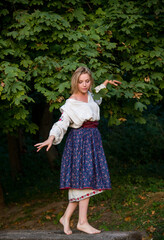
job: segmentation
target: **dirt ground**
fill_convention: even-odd
[[[55,202],[57,201],[52,202],[45,200],[34,200],[29,203],[25,203],[22,205],[16,203],[3,208],[0,214],[0,223],[1,229],[33,229],[31,230],[37,229],[58,230],[62,230],[62,226],[60,225],[59,220],[65,210],[67,206],[68,202]],[[100,206],[90,206],[88,212],[88,217],[95,227],[99,227],[100,223],[112,221],[113,217],[119,219],[119,215],[111,213],[107,206],[103,203],[101,203]],[[74,213],[71,222],[71,227],[75,229],[78,219],[78,207]]]
[[[99,203],[90,205],[88,211],[88,218],[91,225],[99,229],[107,231],[115,230],[138,231],[142,231],[145,235],[144,240],[151,239],[155,233],[161,232],[162,236],[164,236],[164,233],[162,233],[162,229],[155,224],[156,221],[160,223],[162,221],[161,219],[160,212],[163,208],[164,192],[158,192],[154,193],[150,192],[143,195],[138,195],[138,201],[134,201],[133,208],[126,207],[126,203],[121,207],[128,209],[124,211],[122,210],[115,211],[112,207],[109,201],[102,201]],[[55,200],[52,198],[46,198],[42,199],[37,199],[22,203],[13,203],[6,206],[0,211],[0,230],[19,230],[23,229],[36,230],[59,230],[63,231],[63,228],[59,222],[60,217],[62,216],[67,206],[68,202],[66,201]],[[77,230],[76,229],[76,225],[78,220],[78,206],[71,219],[70,225],[73,231]]]

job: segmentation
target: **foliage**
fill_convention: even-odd
[[[152,170],[156,171],[156,164],[164,162],[163,161],[164,148],[163,150],[164,142],[164,114],[162,110],[164,106],[160,106],[152,107],[150,106],[143,116],[146,120],[146,124],[142,124],[134,123],[134,119],[130,119],[126,121],[119,126],[113,126],[107,127],[107,120],[102,118],[100,124],[100,130],[102,134],[103,145],[105,150],[106,155],[109,160],[109,164],[111,164],[117,168],[118,165],[123,164],[124,167],[129,164],[135,168],[137,165],[144,164],[150,164]]]
[[[0,66],[1,74],[0,97],[1,95],[0,114],[1,127],[4,132],[12,132],[20,126],[25,126],[25,130],[35,134],[37,127],[31,120],[31,106],[36,102],[35,95],[40,92],[43,95],[50,106],[50,111],[61,106],[69,95],[70,83],[70,79],[71,75],[76,68],[81,65],[86,65],[92,70],[96,85],[100,83],[105,79],[115,79],[120,80],[122,84],[120,88],[114,87],[109,87],[104,104],[104,113],[110,124],[119,124],[127,119],[127,115],[134,115],[136,122],[145,123],[142,114],[149,104],[157,104],[162,98],[161,90],[164,86],[162,67],[163,61],[163,40],[161,34],[163,24],[161,2],[160,0],[136,1],[125,1],[121,0],[111,1],[93,1],[65,0],[64,3],[60,1],[26,0],[8,0],[1,3],[0,17],[1,23],[0,48],[0,57],[1,61]]]

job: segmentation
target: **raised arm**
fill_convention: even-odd
[[[97,93],[102,89],[106,88],[107,84],[111,84],[112,85],[117,86],[121,84],[121,82],[116,80],[105,80],[104,82],[96,87],[95,88],[96,93]],[[98,104],[99,106],[102,102],[102,97],[100,97],[100,99],[94,101]]]
[[[123,83],[119,82],[121,81],[115,80],[105,80],[103,83],[105,86],[106,87],[108,83],[112,85],[117,86]]]

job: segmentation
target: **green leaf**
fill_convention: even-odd
[[[26,118],[29,113],[27,110],[23,109],[19,109],[18,111],[14,116],[14,118],[18,120],[22,119],[26,119]]]
[[[17,91],[17,90],[22,91],[23,91],[23,95],[24,93],[24,88],[21,83],[17,82],[13,83],[11,88],[14,93],[18,92]]]
[[[36,134],[36,131],[40,129],[39,128],[35,123],[29,123],[29,124],[25,130],[26,132],[30,132],[32,134]]]
[[[120,125],[121,123],[119,120],[119,118],[118,120],[116,115],[112,116],[110,116],[110,118],[108,122],[109,127],[110,126],[115,125]]]
[[[144,109],[148,109],[146,108],[148,107],[140,102],[136,102],[134,105],[135,110],[138,110],[142,112]]]
[[[163,89],[164,87],[164,81],[160,82],[160,88]]]
[[[134,94],[132,91],[126,91],[125,94],[125,98],[133,98]]]
[[[155,80],[158,79],[159,80],[163,80],[164,74],[159,72],[155,72],[151,74],[151,78]]]
[[[106,69],[100,68],[102,69],[98,69],[95,73],[94,75],[98,77],[99,78],[102,74],[107,73],[107,69]]]
[[[83,9],[84,8],[80,8],[76,9],[73,13],[73,14],[77,19],[81,24],[85,19],[85,13]]]
[[[0,96],[1,96],[3,89],[3,88],[0,84]]]
[[[116,48],[116,45],[118,44],[110,42],[106,45],[106,49],[110,49],[108,50]]]
[[[6,9],[4,9],[0,11],[0,17],[1,15],[5,16],[5,15],[9,14],[9,11]]]
[[[141,124],[145,124],[146,123],[146,119],[142,117],[138,117],[140,118],[136,118],[135,121],[136,122],[140,123]]]
[[[93,95],[93,99],[95,100],[99,100],[105,96],[107,95],[105,94],[109,91],[105,88],[103,89],[101,89],[97,94],[94,88],[92,91]]]
[[[102,16],[107,14],[101,9],[103,8],[98,8],[96,11],[96,15],[102,15]]]
[[[146,84],[141,82],[139,82],[135,84],[135,87],[144,89],[146,86]]]
[[[86,47],[86,43],[81,41],[78,41],[74,43],[72,47],[74,51],[77,51],[78,50]]]
[[[67,81],[63,83],[61,83],[58,87],[59,94],[60,93],[62,93],[65,89],[65,88],[69,89],[70,87],[70,83],[71,82]]]
[[[161,56],[161,52],[159,51],[151,51],[150,53],[150,57],[153,57],[151,58],[156,57],[160,57]]]
[[[133,67],[129,62],[125,61],[121,63],[122,68],[127,70],[128,71],[133,69]]]

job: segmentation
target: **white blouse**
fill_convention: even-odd
[[[59,144],[62,140],[68,128],[68,127],[77,128],[81,127],[84,122],[89,120],[90,121],[96,121],[100,120],[100,109],[98,105],[100,105],[102,101],[102,99],[93,101],[92,92],[91,94],[88,90],[88,102],[85,102],[77,100],[70,98],[66,100],[65,105],[61,106],[60,110],[62,114],[59,120],[55,123],[53,125],[50,131],[49,136],[53,135],[54,136],[55,136],[53,143],[55,145]],[[95,88],[96,92],[98,92],[102,89],[107,87],[103,83]]]

